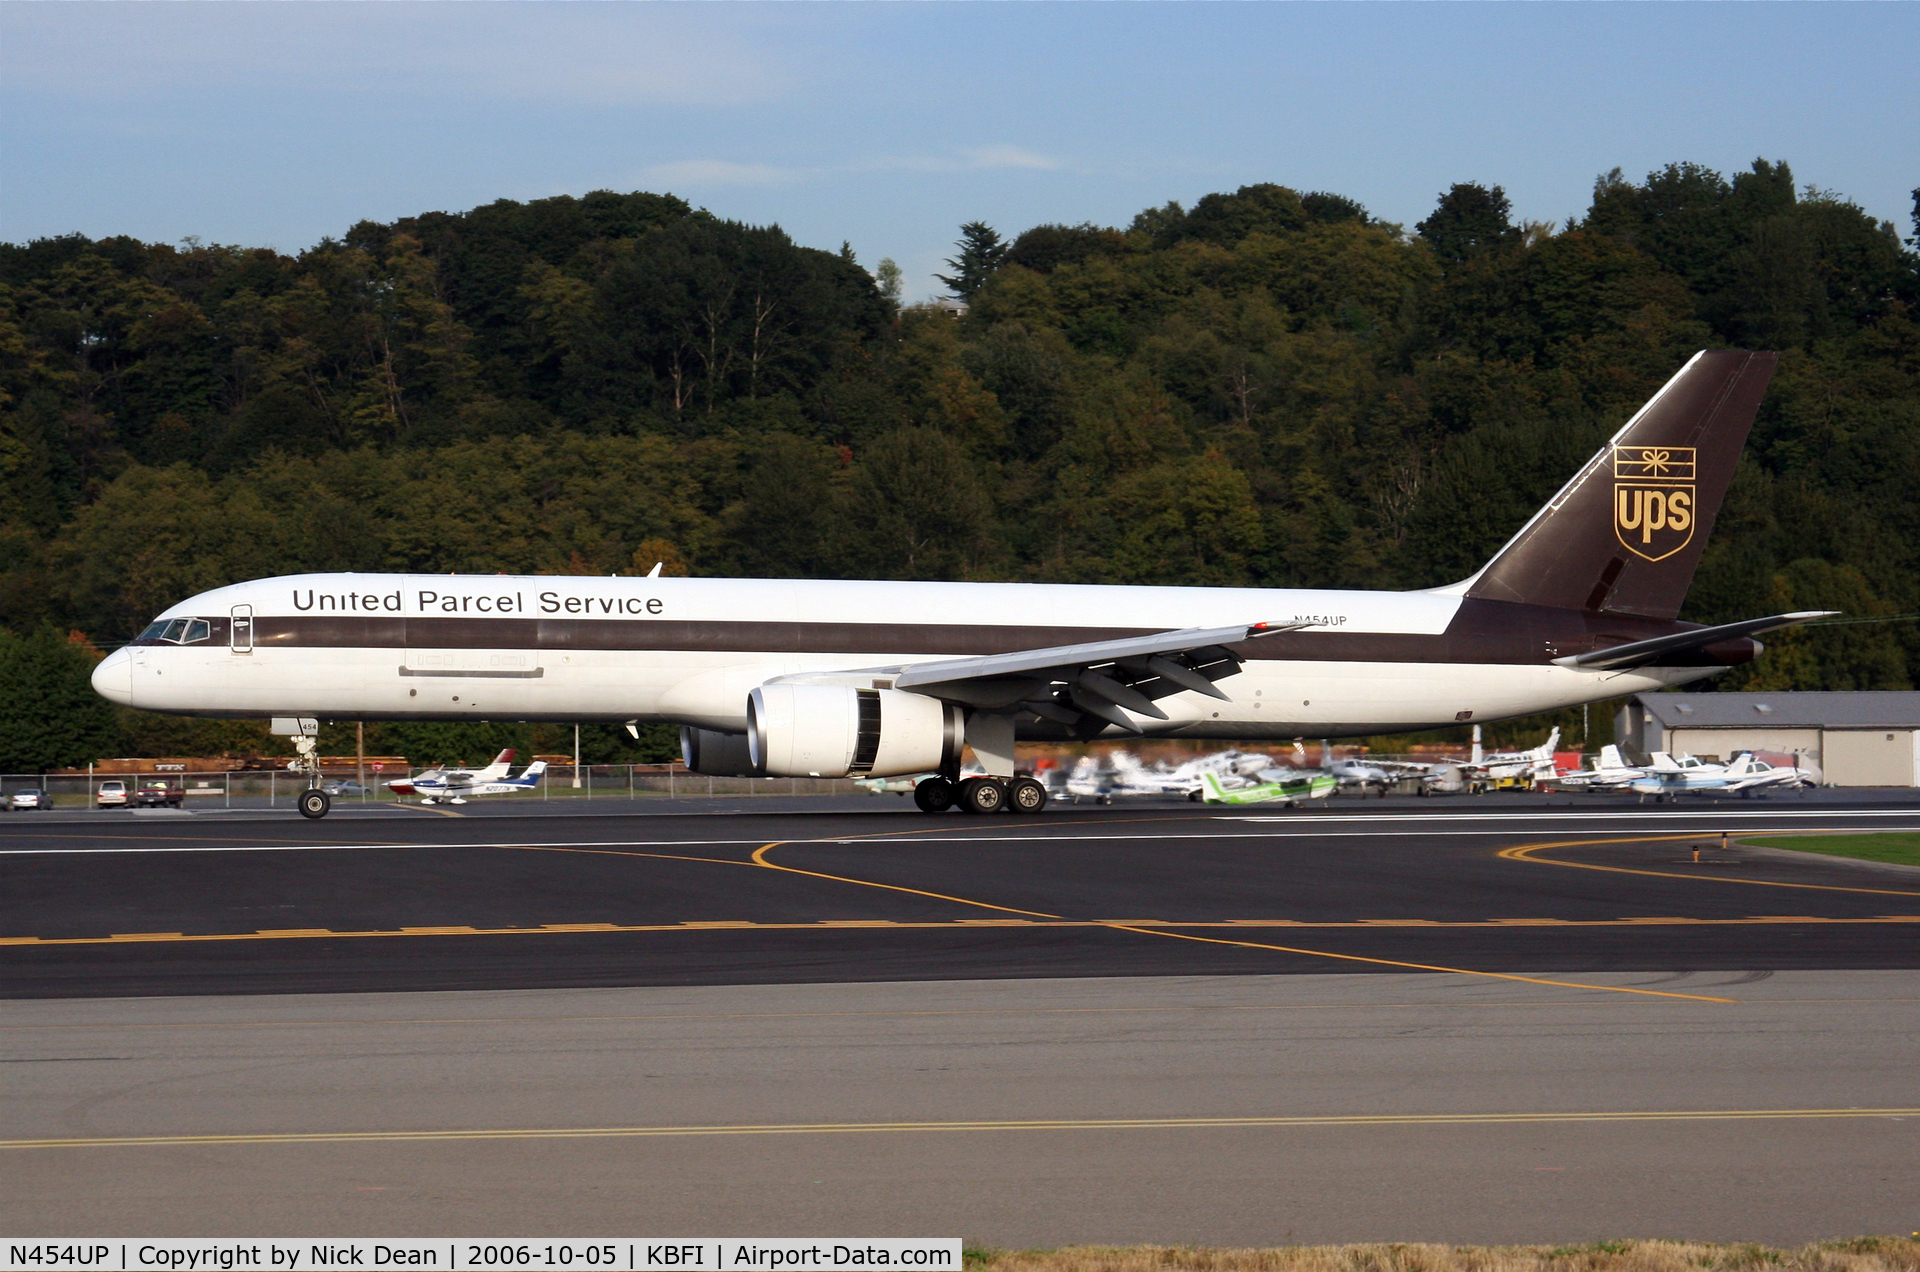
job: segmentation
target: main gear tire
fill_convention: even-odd
[[[992,814],[1000,811],[1006,802],[1006,789],[1000,782],[987,778],[974,778],[961,782],[958,799],[963,811],[974,814]]]
[[[1007,792],[1006,811],[1018,814],[1031,814],[1041,812],[1048,802],[1048,794],[1043,784],[1030,777],[1018,777],[1010,785]]]
[[[938,813],[953,808],[957,795],[955,784],[945,777],[934,776],[922,780],[915,785],[913,792],[914,801],[920,810],[927,813]]]

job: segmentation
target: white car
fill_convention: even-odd
[[[128,802],[128,792],[126,784],[122,781],[110,781],[101,782],[96,795],[97,807],[125,806]]]
[[[47,794],[36,788],[24,788],[14,791],[6,803],[9,811],[30,809],[39,810],[48,806]]]

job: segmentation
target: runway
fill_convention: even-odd
[[[1488,973],[1899,968],[1920,966],[1920,875],[1839,860],[1740,848],[1738,835],[1776,829],[1920,828],[1920,810],[1895,805],[1740,801],[1677,808],[1408,800],[1272,813],[1166,804],[1148,808],[1052,811],[1030,819],[935,817],[843,800],[814,812],[616,815],[526,814],[496,803],[463,818],[393,813],[308,823],[291,816],[119,819],[81,824],[9,820],[0,831],[0,961],[7,997],[461,989],[1438,970]]]
[[[953,1235],[1011,1247],[1069,1242],[1546,1241],[1663,1236],[1787,1242],[1915,1227],[1920,1161],[1920,872],[1738,846],[1740,834],[1779,829],[1920,829],[1920,810],[1896,802],[1823,799],[1650,807],[1495,800],[1352,802],[1290,814],[1166,805],[993,818],[923,817],[887,801],[809,801],[700,815],[473,807],[470,815],[114,817],[0,824],[0,1226],[11,1232],[133,1234],[579,1235],[690,1232]]]

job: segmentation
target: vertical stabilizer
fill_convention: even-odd
[[[1669,619],[1678,614],[1777,359],[1777,354],[1708,350],[1695,355],[1494,558],[1466,589],[1467,597]]]
[[[492,763],[475,774],[473,780],[477,782],[498,781],[506,777],[515,754],[514,749],[505,749],[498,754]]]

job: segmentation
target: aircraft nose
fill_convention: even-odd
[[[91,677],[91,682],[95,691],[112,702],[123,705],[131,705],[133,700],[132,679],[132,655],[128,649],[122,648],[111,653],[97,666]]]

